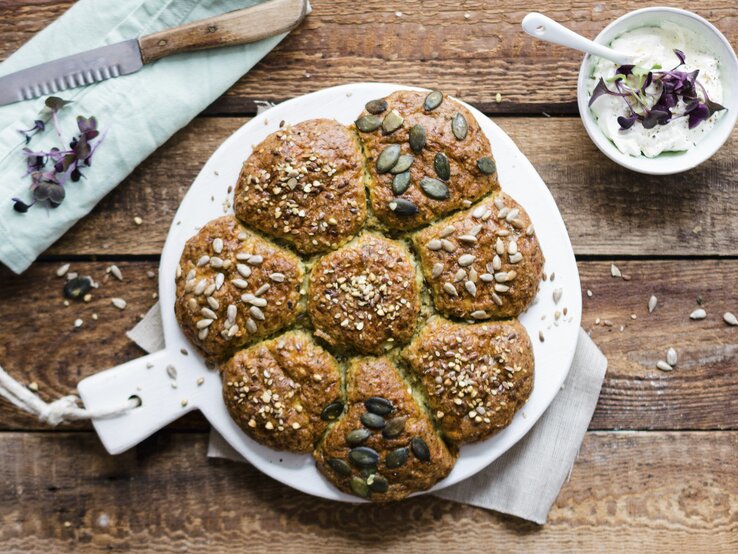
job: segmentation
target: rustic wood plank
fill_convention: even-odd
[[[638,175],[622,168],[604,157],[591,142],[578,119],[566,118],[513,118],[499,117],[494,120],[510,135],[535,166],[553,193],[566,223],[576,252],[580,255],[632,256],[663,255],[738,255],[738,205],[734,200],[738,192],[738,161],[733,154],[738,148],[738,130],[715,157],[692,171],[668,178]],[[221,142],[248,120],[239,118],[198,118],[138,167],[132,175],[102,201],[91,214],[72,228],[47,254],[57,256],[89,254],[154,255],[159,253],[179,203],[204,163]],[[134,216],[142,217],[144,223],[139,227],[134,224]]]
[[[541,1],[522,4],[513,0],[471,0],[461,4],[437,1],[408,0],[401,5],[375,0],[358,3],[352,0],[314,0],[312,13],[306,22],[210,108],[209,113],[254,113],[254,99],[282,100],[330,86],[352,82],[369,81],[394,82],[441,88],[464,98],[489,113],[576,113],[575,96],[576,77],[582,56],[575,51],[536,41],[522,32],[520,22],[527,11],[543,11],[584,35],[593,37],[612,20],[631,10],[643,7],[637,0],[609,2],[568,0],[555,3]],[[0,4],[0,59],[4,59],[71,5],[69,1],[47,0],[2,0]],[[692,10],[707,18],[725,33],[733,44],[738,43],[738,17],[733,0],[714,0],[700,4],[683,0],[674,0],[671,5]],[[494,99],[498,91],[504,96],[499,105]]]
[[[250,466],[226,461],[206,461],[206,434],[160,434],[118,458],[106,455],[94,435],[87,433],[0,433],[0,448],[5,456],[0,471],[0,531],[3,550],[75,552],[140,549],[161,551],[204,550],[211,552],[242,550],[246,544],[249,552],[296,552],[357,550],[383,552],[400,548],[409,552],[487,551],[491,546],[509,552],[552,551],[687,551],[734,552],[738,545],[738,483],[734,467],[738,436],[736,432],[690,433],[588,433],[569,481],[565,484],[544,528],[496,513],[427,496],[402,502],[392,506],[343,504],[315,499],[268,479]]]
[[[738,328],[728,327],[720,318],[724,311],[738,312],[734,291],[738,290],[738,260],[674,261],[618,261],[620,268],[632,277],[631,281],[610,278],[609,262],[579,262],[583,288],[593,290],[593,296],[584,298],[584,324],[609,359],[609,368],[592,429],[736,429],[738,414]],[[102,281],[91,302],[64,307],[61,292],[64,280],[53,276],[58,263],[37,263],[22,277],[13,276],[5,269],[0,274],[0,364],[23,383],[37,382],[45,399],[55,398],[69,393],[81,378],[143,354],[124,334],[155,301],[156,281],[145,274],[156,269],[155,261],[118,262],[126,281],[120,282],[105,275],[106,262],[73,262],[72,269]],[[5,402],[0,402],[0,429],[36,429],[43,428],[29,416],[18,412]],[[677,348],[680,360],[675,371],[668,373],[655,369],[656,360],[664,358],[667,347]],[[709,318],[698,323],[687,318],[701,295]],[[203,419],[193,416],[178,423],[180,429],[204,429]],[[130,304],[120,312],[109,303],[112,296],[124,297]],[[652,293],[659,298],[659,307],[649,316],[646,303]],[[593,325],[596,318],[612,322],[613,326]],[[73,322],[78,317],[84,320],[83,328],[74,329]],[[91,320],[91,313],[98,313],[98,321]]]

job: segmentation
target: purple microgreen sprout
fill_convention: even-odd
[[[17,131],[25,137],[25,143],[28,144],[33,136],[37,133],[45,131],[45,124],[43,120],[35,120],[33,125],[30,129],[20,130]]]
[[[58,111],[64,107],[72,102],[53,96],[49,96],[45,101],[45,105],[51,112],[52,119],[58,136],[61,137],[61,132],[59,123],[57,115]]]
[[[639,120],[646,130],[661,125],[667,125],[670,121],[683,117],[688,117],[688,128],[692,129],[708,119],[715,113],[726,108],[710,99],[705,88],[698,80],[699,70],[689,72],[677,70],[685,64],[686,56],[682,51],[675,49],[674,52],[679,62],[674,68],[663,72],[661,64],[656,64],[649,68],[631,64],[619,66],[614,76],[606,81],[601,77],[590,96],[589,107],[603,95],[617,96],[622,98],[628,106],[630,116],[619,116],[617,120],[621,130],[628,130]],[[684,101],[685,107],[681,113],[675,112],[680,100]],[[607,82],[615,84],[616,91],[608,89]]]

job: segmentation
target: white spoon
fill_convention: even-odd
[[[576,33],[544,15],[536,12],[532,12],[525,16],[522,22],[523,29],[530,35],[539,39],[571,48],[609,60],[619,65],[629,64],[633,62],[634,56],[617,51],[588,39]]]

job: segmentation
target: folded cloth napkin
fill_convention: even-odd
[[[65,137],[71,137],[76,128],[76,115],[96,116],[101,130],[108,132],[83,180],[66,186],[66,197],[62,205],[51,211],[36,207],[24,215],[14,211],[11,198],[31,199],[25,161],[21,151],[26,142],[18,130],[31,128],[44,105],[44,97],[0,107],[0,261],[18,274],[26,269],[36,257],[90,210],[143,160],[223,93],[287,35],[280,35],[252,44],[171,56],[146,66],[135,74],[59,93],[60,97],[75,102],[59,111],[59,123]],[[265,0],[88,0],[79,0],[66,13],[36,36],[0,65],[0,76],[53,59],[257,4]],[[31,146],[36,150],[58,146],[56,133],[49,130],[32,138]]]
[[[561,390],[544,414],[523,439],[485,469],[467,480],[433,494],[439,497],[512,515],[540,524],[545,524],[550,509],[571,472],[576,457],[595,408],[607,366],[607,360],[588,335],[580,329],[578,343],[570,371]],[[160,306],[158,302],[134,328],[127,333],[128,337],[149,353],[164,348]],[[211,430],[208,456],[246,462],[216,431]]]

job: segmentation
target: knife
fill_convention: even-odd
[[[65,57],[16,72],[0,78],[0,106],[31,99],[133,73],[141,69],[144,65],[173,54],[249,43],[290,31],[299,25],[306,15],[308,0],[272,0],[252,7],[197,21],[188,24]]]

